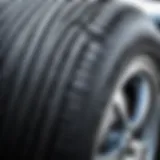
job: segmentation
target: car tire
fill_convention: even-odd
[[[0,156],[6,159],[10,157],[18,159],[49,160],[49,159],[88,160],[119,159],[135,158],[153,160],[155,155],[159,118],[158,111],[159,79],[160,37],[156,28],[149,18],[139,10],[122,2],[106,1],[75,1],[71,2],[67,1],[28,1],[21,2],[17,1],[10,4],[0,17],[0,35],[1,39],[0,44],[1,78],[0,105],[3,106],[1,111],[0,134]],[[116,135],[113,139],[112,135]]]

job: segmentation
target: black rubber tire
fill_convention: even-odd
[[[121,2],[99,1],[49,1],[29,0],[25,2],[14,2],[14,7],[10,6],[7,12],[4,11],[0,18],[3,22],[0,26],[0,46],[1,76],[0,105],[3,106],[0,113],[0,157],[9,158],[15,158],[19,160],[31,159],[36,160],[62,159],[73,160],[91,160],[96,137],[103,113],[108,102],[117,79],[120,75],[124,66],[136,56],[140,54],[147,54],[157,62],[160,58],[160,38],[157,30],[148,18],[138,10]]]

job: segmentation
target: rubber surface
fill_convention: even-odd
[[[160,57],[158,53],[160,41],[157,31],[152,24],[141,12],[134,8],[119,2],[101,1],[71,1],[63,0],[59,1],[27,0],[25,1],[16,1],[11,4],[6,5],[0,16],[0,69],[1,77],[0,104],[2,107],[0,114],[0,156],[6,159],[10,157],[20,160],[30,159],[37,160],[62,159],[75,160],[87,160],[92,159],[93,150],[97,132],[100,124],[100,120],[117,78],[120,74],[121,70],[128,59],[132,59],[138,53],[142,50],[155,59],[159,59]],[[133,50],[137,51],[134,54]]]

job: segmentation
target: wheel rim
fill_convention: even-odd
[[[157,85],[157,73],[156,68],[153,61],[149,57],[145,56],[134,58],[128,66],[126,66],[115,87],[111,100],[109,107],[107,107],[100,129],[100,133],[96,142],[96,151],[93,160],[117,160],[121,159],[126,160],[153,160],[155,147],[156,132],[157,132],[156,128],[152,127],[154,119],[157,124],[158,120],[154,117],[156,110],[153,109],[152,105],[157,106],[153,103],[156,103],[158,94],[155,96]]]

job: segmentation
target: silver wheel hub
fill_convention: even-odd
[[[145,143],[144,136],[144,129],[147,125],[147,121],[150,117],[152,113],[151,109],[152,105],[152,99],[153,88],[156,88],[157,83],[156,78],[156,69],[153,62],[147,56],[143,56],[137,58],[130,63],[126,68],[127,68],[122,74],[120,79],[115,87],[110,105],[105,108],[107,108],[102,121],[102,125],[100,129],[100,133],[98,137],[97,144],[97,151],[94,160],[118,160],[120,159],[125,160],[153,160],[148,158],[148,154],[150,149],[149,145]]]

